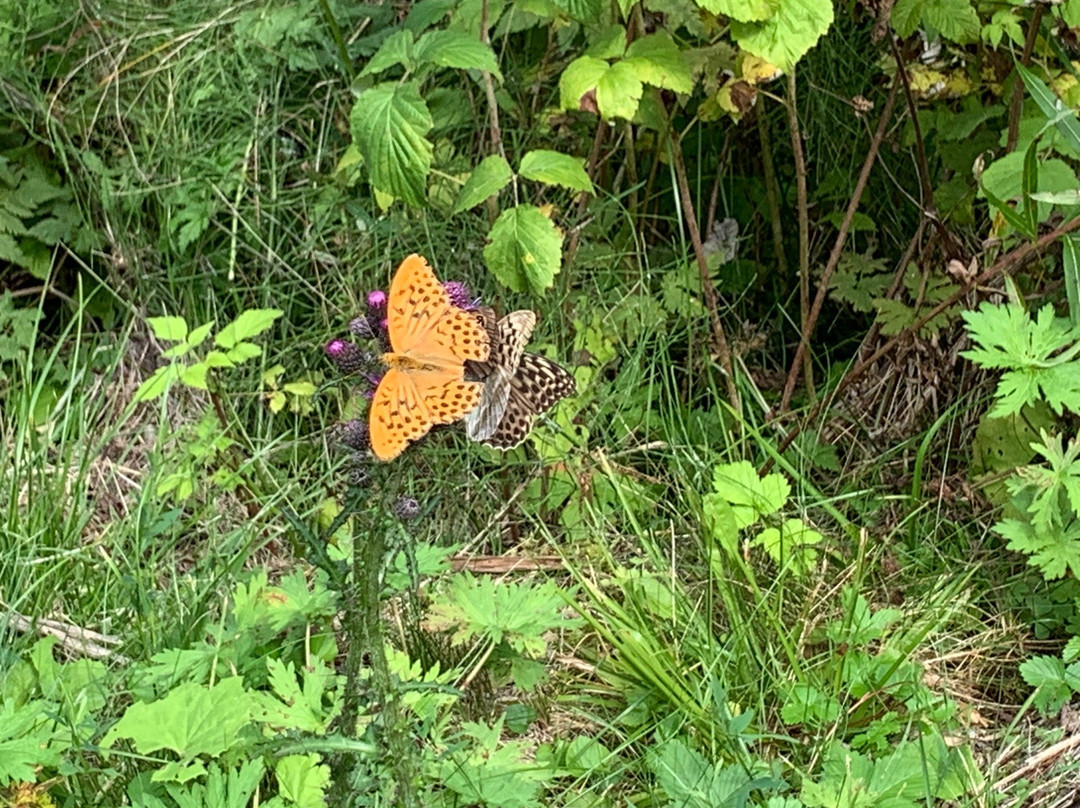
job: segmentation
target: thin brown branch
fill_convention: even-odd
[[[679,137],[672,133],[670,137],[670,143],[679,192],[683,209],[683,215],[686,221],[700,274],[706,306],[709,312],[713,338],[713,347],[717,354],[725,376],[725,382],[730,403],[737,413],[741,411],[738,393],[735,381],[732,358],[719,312],[719,300],[709,272],[691,195]]]
[[[781,221],[779,184],[772,156],[768,119],[762,106],[755,114],[761,147],[760,152],[767,203],[777,271],[782,279],[786,279],[788,275],[788,267],[783,235],[783,225]]]
[[[795,68],[788,73],[788,89],[785,105],[788,116],[789,129],[796,174],[797,208],[798,229],[799,233],[798,250],[800,316],[800,325],[803,336],[807,334],[811,326],[810,311],[809,221],[808,208],[807,172],[798,117]],[[809,355],[804,351],[797,350],[792,373],[789,373],[789,381],[797,372],[798,364],[802,364],[805,385],[810,399],[814,398],[813,370]],[[785,398],[780,405],[783,410],[792,395],[785,386]],[[798,347],[803,349],[803,340]]]
[[[922,215],[929,219],[937,231],[947,259],[960,259],[961,250],[941,219],[935,204],[924,140],[919,120],[917,107],[902,56],[895,38],[890,35],[889,40],[896,65],[896,75],[901,79],[907,106],[914,132],[917,173],[920,181],[921,195],[920,205]]]
[[[867,358],[858,362],[840,381],[830,396],[819,401],[803,421],[804,425],[813,422],[825,407],[833,401],[880,359],[919,330],[928,322],[954,305],[973,290],[988,283],[1008,271],[1019,268],[1040,254],[1045,249],[1063,236],[1080,229],[1080,217],[1076,217],[1063,225],[1047,233],[1036,241],[1023,244],[1000,258],[989,268],[972,280],[964,284],[948,298],[942,301],[921,317],[885,343]],[[785,451],[802,431],[803,425],[796,425],[781,442],[778,447],[779,454]],[[770,459],[764,465],[760,473],[765,475],[772,468],[774,460]]]
[[[871,170],[875,162],[890,121],[897,97],[900,82],[895,77],[857,181],[831,252],[826,264],[808,317],[804,324],[802,334],[788,373],[778,411],[782,413],[788,410],[803,359],[808,355],[809,342],[827,295],[831,277],[839,263],[851,225],[867,185]]]
[[[1023,104],[1024,90],[1023,82],[1017,70],[1016,72],[1012,94],[1010,101],[1006,153],[1012,153],[1016,148],[1019,135],[1019,126]],[[1033,49],[1041,27],[1041,22],[1044,10],[1044,5],[1036,4],[1031,19],[1020,63],[1026,67],[1030,64]]]

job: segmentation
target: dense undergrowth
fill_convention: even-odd
[[[81,5],[42,0],[0,6],[0,343],[0,806],[21,806],[765,806],[1070,805],[1080,792],[1072,698],[1080,687],[1080,469],[1074,426],[1080,407],[1079,62],[1080,5],[921,0],[834,5],[824,0],[446,0],[362,5],[325,1]],[[498,310],[534,309],[540,318],[530,347],[572,370],[578,392],[540,420],[526,444],[503,455],[442,427],[390,464],[371,460],[362,435],[371,379],[339,372],[322,348],[344,336],[405,255],[416,252]]]

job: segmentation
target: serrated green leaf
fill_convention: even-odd
[[[970,44],[978,41],[981,25],[975,10],[969,0],[926,0],[922,6],[922,21],[925,26],[940,33],[944,38],[959,44]]]
[[[599,80],[596,87],[596,96],[597,106],[605,121],[620,118],[630,119],[634,116],[643,92],[643,86],[633,65],[625,60],[612,64]]]
[[[713,482],[714,492],[730,504],[735,515],[738,528],[745,528],[762,518],[778,511],[786,504],[790,491],[790,485],[782,475],[774,473],[760,479],[756,470],[748,460],[718,466],[714,469]]]
[[[415,45],[413,32],[409,30],[402,30],[390,34],[371,58],[360,73],[361,77],[380,72],[396,65],[401,65],[411,72],[415,69],[418,57],[415,52]]]
[[[208,367],[212,368],[229,367],[234,367],[235,363],[223,352],[218,350],[211,350],[206,356],[204,360]]]
[[[220,330],[215,336],[214,340],[215,344],[223,348],[231,348],[240,342],[259,335],[269,329],[277,319],[283,315],[283,311],[276,309],[251,309],[243,312],[235,319]]]
[[[699,5],[714,15],[727,17],[740,22],[755,22],[767,20],[775,11],[778,0],[698,0]]]
[[[490,155],[480,162],[463,186],[453,209],[455,214],[474,207],[498,192],[510,182],[513,176],[512,168],[501,155]]]
[[[184,318],[176,316],[165,316],[161,317],[147,317],[147,322],[157,339],[168,341],[183,341],[187,337],[188,327]]]
[[[321,763],[321,757],[315,753],[304,755],[292,755],[281,758],[276,764],[274,769],[281,795],[290,800],[301,808],[326,808],[326,793],[330,778],[330,767]]]
[[[661,31],[635,40],[626,50],[626,60],[632,66],[641,82],[673,91],[682,94],[689,94],[693,89],[694,82],[684,54],[674,42],[668,33]]]
[[[432,118],[416,84],[412,82],[381,84],[363,93],[352,108],[350,119],[352,134],[359,145],[373,185],[378,189],[390,193],[413,206],[422,207],[426,198],[426,183],[432,160],[433,148],[425,136],[433,127]]]
[[[102,747],[109,749],[120,739],[129,739],[140,754],[150,754],[162,749],[173,750],[184,760],[203,755],[215,757],[241,742],[240,733],[251,721],[251,701],[240,677],[230,677],[209,688],[190,682],[181,684],[160,700],[148,703],[137,702],[128,707],[119,721],[110,728],[102,740]]]
[[[313,383],[304,381],[305,382],[291,382],[283,385],[283,390],[293,395],[302,396],[310,396],[314,395],[317,389]]]
[[[456,0],[420,0],[420,2],[413,3],[410,8],[404,24],[405,28],[417,33],[427,29],[447,15],[457,4]]]
[[[485,262],[492,273],[503,285],[517,292],[531,291],[537,294],[550,287],[560,267],[562,238],[555,226],[536,206],[521,205],[502,212],[489,232],[490,243],[484,249]]]
[[[519,169],[520,176],[532,180],[562,187],[577,191],[593,193],[593,187],[583,167],[583,159],[548,150],[533,150],[523,156]]]
[[[134,395],[133,400],[137,402],[149,401],[157,398],[166,392],[172,381],[176,379],[179,372],[176,365],[168,365],[156,369],[152,375],[141,384]]]
[[[605,27],[598,33],[590,37],[590,44],[584,55],[599,59],[611,59],[620,57],[624,54],[626,47],[626,29],[621,25],[615,23]]]
[[[207,376],[209,368],[205,362],[200,362],[189,366],[183,367],[180,373],[180,377],[181,382],[190,387],[203,390],[208,390]]]
[[[768,18],[760,22],[751,23],[732,21],[732,37],[743,49],[760,57],[786,71],[790,70],[819,40],[828,30],[834,19],[833,3],[829,0],[779,0],[777,10]]]
[[[485,70],[502,81],[496,57],[490,46],[463,32],[450,30],[439,30],[426,32],[416,41],[415,56],[419,62],[429,62],[440,66],[461,69]]]
[[[559,79],[560,95],[560,105],[562,109],[579,109],[581,100],[584,95],[597,87],[598,83],[608,70],[609,66],[607,62],[590,56],[582,56],[570,63],[563,72]]]
[[[240,342],[226,352],[226,357],[232,362],[239,364],[262,355],[262,350],[258,345],[248,342]]]
[[[208,322],[192,330],[187,336],[185,341],[188,347],[192,348],[197,347],[203,343],[209,334],[213,327],[213,322]]]
[[[555,6],[563,11],[574,20],[585,23],[594,23],[599,20],[602,9],[601,0],[548,0]]]

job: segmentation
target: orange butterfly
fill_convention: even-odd
[[[391,284],[387,304],[387,325],[392,351],[383,355],[382,360],[388,367],[374,394],[369,415],[370,440],[375,456],[381,460],[393,460],[412,442],[424,436],[433,425],[450,423],[466,416],[480,401],[483,383],[464,380],[465,360],[486,361],[490,355],[489,336],[478,318],[452,304],[449,296],[424,257],[414,254],[406,258],[398,268]]]

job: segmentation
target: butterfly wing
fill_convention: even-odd
[[[371,446],[376,458],[385,461],[394,459],[412,442],[429,432],[433,422],[432,417],[419,389],[408,373],[391,367],[381,379],[372,399],[369,415],[369,425]]]
[[[427,411],[431,424],[447,424],[460,420],[476,407],[481,399],[484,385],[479,382],[463,380],[461,372],[439,371],[417,371],[409,374]]]
[[[507,408],[515,374],[537,320],[535,313],[527,310],[520,310],[511,313],[499,320],[494,330],[494,341],[488,362],[478,364],[471,368],[484,383],[483,393],[479,403],[465,418],[467,436],[473,441],[483,441],[492,435],[498,427]]]
[[[395,353],[404,355],[426,364],[445,366],[459,365],[467,360],[486,361],[490,352],[488,334],[474,316],[452,305],[449,296],[426,260],[417,253],[406,258],[398,268],[391,283],[387,308],[387,323],[391,345]]]
[[[521,356],[518,368],[511,381],[509,393],[504,413],[497,427],[483,442],[487,445],[502,450],[511,449],[522,443],[529,433],[536,415],[547,411],[562,399],[571,395],[576,391],[576,384],[572,375],[556,363],[540,355],[526,353]]]

